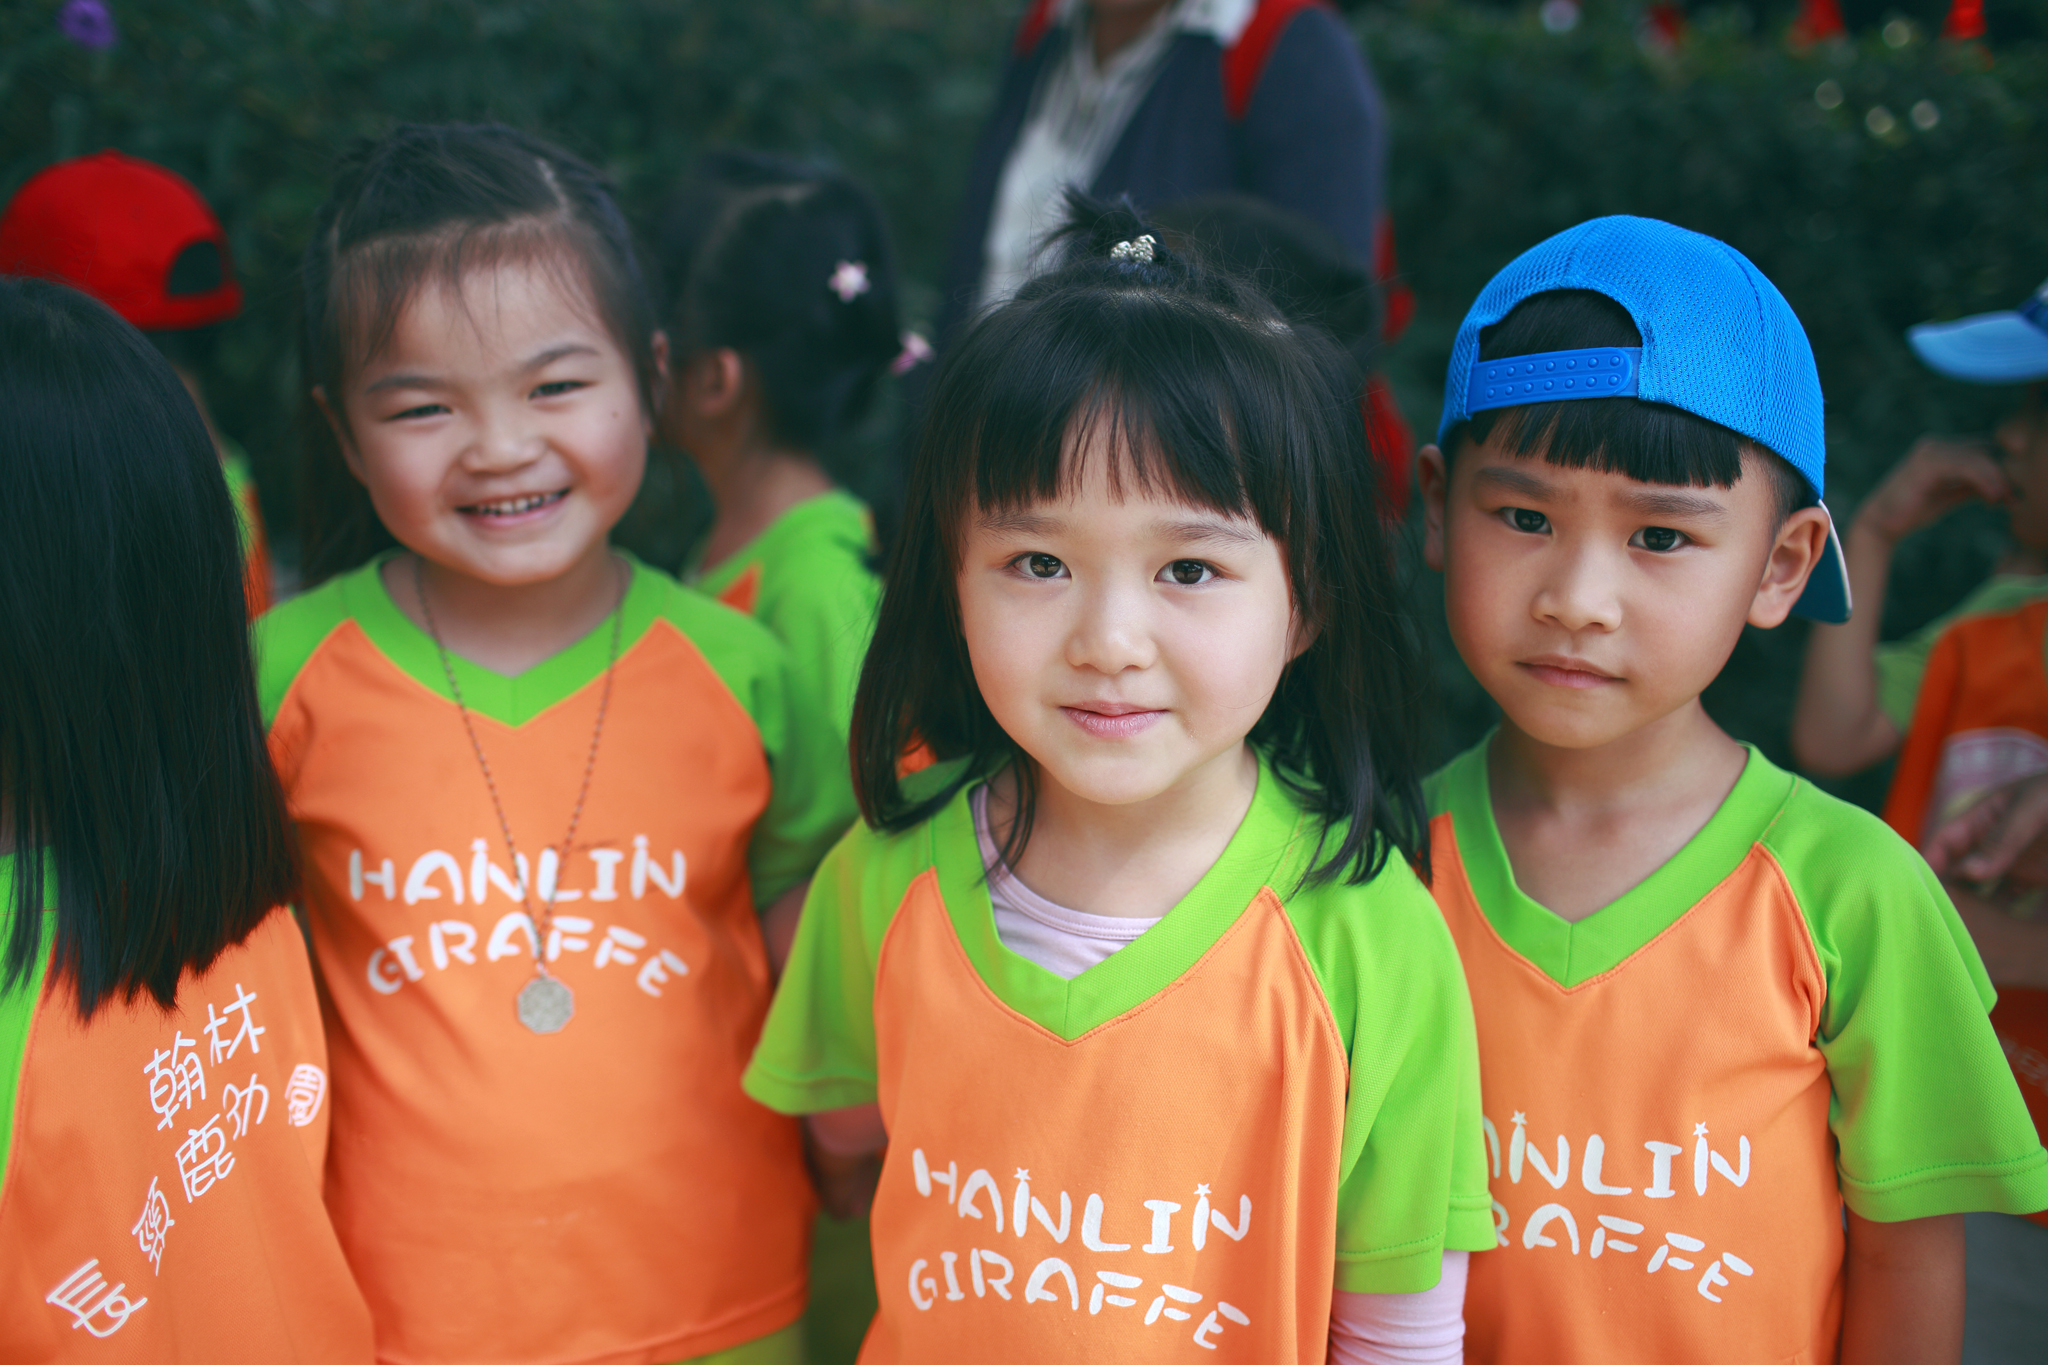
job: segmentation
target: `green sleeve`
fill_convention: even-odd
[[[54,935],[55,913],[44,911],[40,946],[26,976],[9,988],[0,984],[0,1177],[8,1171],[12,1130],[19,1097],[19,1086],[29,1038],[43,990]],[[0,925],[11,931],[14,892],[11,855],[0,854]],[[50,889],[53,880],[46,875],[45,888]],[[0,944],[8,941],[8,934],[0,933]],[[4,1199],[5,1189],[0,1187],[0,1199]]]
[[[260,706],[266,726],[274,723],[293,682],[317,648],[350,614],[344,595],[344,577],[339,576],[268,611],[250,627]]]
[[[1296,921],[1350,1053],[1350,1070],[1337,1211],[1336,1288],[1351,1292],[1407,1293],[1428,1289],[1437,1282],[1445,1249],[1482,1250],[1495,1246],[1482,1126],[1476,1032],[1462,967],[1440,911],[1411,870],[1396,858],[1367,887],[1325,886],[1300,898],[1317,903],[1313,916],[1297,914]]]
[[[782,583],[764,581],[757,616],[788,645],[793,667],[823,706],[843,748],[849,744],[854,696],[871,637],[880,598],[880,585],[864,562],[839,552],[843,546],[821,546],[812,563],[781,566],[774,576]]]
[[[664,614],[693,641],[753,718],[768,758],[773,783],[769,804],[755,828],[749,858],[756,903],[764,906],[806,879],[856,815],[848,754],[806,681],[790,669],[784,647],[761,625],[717,602],[671,582]]]
[[[811,882],[793,948],[742,1086],[748,1094],[777,1112],[800,1114],[870,1103],[876,1099],[878,1078],[874,1014],[874,989],[882,941],[911,882],[930,863],[928,826],[892,838],[856,824],[825,859]]]
[[[1986,1013],[1996,998],[1973,944],[1937,878],[1914,850],[1875,817],[1802,784],[1763,841],[1779,863],[1804,914],[1827,983],[1816,1044],[1825,1059],[1832,1091],[1830,1114],[1843,1198],[1860,1217],[1889,1222],[1971,1211],[2032,1212],[2048,1206],[2048,1161]]]
[[[2011,610],[2048,595],[2048,577],[2000,575],[1985,581],[1954,608],[1911,635],[1877,647],[1874,658],[1880,707],[1902,734],[1910,728],[1918,694],[1933,647],[1943,633],[1959,619]]]

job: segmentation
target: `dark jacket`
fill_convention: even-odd
[[[1127,194],[1142,211],[1198,195],[1236,192],[1261,198],[1324,225],[1366,265],[1373,265],[1383,202],[1385,142],[1381,101],[1363,56],[1339,16],[1327,6],[1294,0],[1263,0],[1229,61],[1215,38],[1194,32],[1175,35],[1151,88],[1088,191],[1105,199]],[[1063,58],[1074,31],[1044,22],[1044,3],[1029,12],[1003,76],[994,109],[977,145],[950,249],[940,334],[946,337],[974,304],[983,270],[984,246],[1003,169],[1020,133],[1040,76]]]

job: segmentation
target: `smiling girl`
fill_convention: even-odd
[[[375,1319],[380,1355],[403,1361],[649,1362],[794,1360],[811,1202],[796,1126],[745,1098],[737,1082],[767,1006],[769,973],[756,907],[797,904],[802,879],[853,813],[837,745],[817,706],[793,703],[780,646],[761,628],[609,547],[607,537],[639,487],[664,361],[622,218],[595,172],[549,145],[503,128],[407,127],[347,158],[305,258],[310,374],[330,432],[308,540],[314,572],[347,569],[260,623],[261,686],[272,744],[306,856],[305,909],[329,1007],[336,1131],[326,1197]]]
[[[1418,847],[1415,656],[1401,618],[1362,433],[1329,341],[1289,328],[1259,296],[1168,252],[1128,210],[1108,210],[1069,230],[1074,259],[977,323],[938,372],[854,724],[858,782],[870,827],[852,832],[821,868],[747,1087],[772,1108],[809,1115],[822,1166],[848,1180],[887,1143],[872,1211],[880,1306],[862,1361],[1160,1361],[1215,1347],[1258,1361],[1458,1360],[1465,1251],[1491,1246],[1471,1012],[1451,943],[1407,860]],[[921,737],[940,763],[904,782],[895,759]]]

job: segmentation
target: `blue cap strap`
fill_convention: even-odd
[[[1508,406],[1575,399],[1636,396],[1641,347],[1602,347],[1524,355],[1473,364],[1465,393],[1467,414]]]

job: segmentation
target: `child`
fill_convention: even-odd
[[[878,603],[873,518],[847,485],[887,494],[874,472],[849,464],[847,436],[866,413],[891,362],[915,360],[899,330],[892,252],[881,213],[867,192],[845,177],[761,156],[729,153],[711,156],[669,210],[661,235],[669,284],[669,336],[677,351],[661,425],[666,438],[693,457],[717,504],[717,519],[702,550],[697,587],[768,625],[827,702],[843,743],[849,732],[853,695]]]
[[[1499,731],[1432,779],[1434,891],[1461,950],[1478,1020],[1498,1251],[1473,1266],[1467,1312],[1476,1357],[1489,1361],[1956,1360],[1961,1339],[1963,1209],[2037,1209],[2048,1203],[2048,1167],[1984,1015],[1993,996],[1974,951],[1926,865],[1875,819],[1812,789],[1718,729],[1698,702],[1747,624],[1772,628],[1792,611],[1839,622],[1850,604],[1822,494],[1821,394],[1809,344],[1783,296],[1745,259],[1724,244],[1650,219],[1602,218],[1553,236],[1498,274],[1464,319],[1453,352],[1439,443],[1421,453],[1429,562],[1445,572],[1448,621],[1460,654],[1505,713]]]
[[[327,1198],[389,1358],[410,1361],[793,1361],[812,1206],[795,1126],[742,1096],[738,1080],[767,1008],[769,972],[755,906],[786,902],[852,815],[840,749],[785,682],[782,650],[762,628],[607,547],[643,471],[663,359],[622,216],[595,172],[552,146],[502,127],[405,127],[346,158],[305,257],[309,374],[336,441],[323,457],[361,482],[321,543],[325,562],[368,559],[260,622],[262,701],[307,860],[306,910],[330,1005],[338,1136]],[[403,548],[373,553],[373,533]]]
[[[1948,377],[1986,385],[2024,385],[2019,402],[1987,440],[1924,436],[1860,506],[1844,538],[1845,558],[1859,598],[1880,605],[1886,596],[1893,554],[1900,540],[1970,501],[2003,504],[2013,544],[1990,577],[1952,610],[1904,640],[1879,644],[1879,613],[1812,632],[1791,734],[1794,751],[1804,765],[1823,776],[1855,773],[1896,753],[1910,728],[1937,641],[1960,623],[1977,618],[2033,621],[2038,649],[2040,605],[2048,596],[2048,405],[2041,396],[2048,377],[2048,283],[2018,310],[1911,328],[1907,339],[1928,365]],[[1977,787],[2048,767],[2048,743],[2008,750],[1990,767],[1978,763]],[[1894,827],[1918,844],[1937,821],[1918,819],[1929,774],[1893,786],[1895,807],[1902,790],[1912,792],[1914,822]],[[2029,692],[2048,700],[2048,686]]]
[[[55,283],[0,279],[0,450],[10,489],[0,509],[0,603],[9,639],[0,667],[0,1213],[0,1359],[370,1363],[371,1323],[320,1199],[328,1143],[327,1054],[305,946],[284,902],[295,882],[290,832],[263,740],[247,646],[233,510],[207,432],[177,376],[135,330],[102,305]]]
[[[1489,1245],[1469,1012],[1448,938],[1404,859],[1419,848],[1412,653],[1342,363],[1324,338],[1289,328],[1259,296],[1170,252],[1126,209],[1075,226],[1076,258],[970,328],[937,373],[855,719],[856,776],[867,817],[822,867],[746,1086],[773,1109],[810,1115],[815,1143],[842,1169],[887,1144],[871,1219],[881,1305],[863,1362],[1168,1360],[1208,1347],[1263,1361],[1377,1360],[1398,1344],[1419,1360],[1457,1360],[1465,1251]],[[896,759],[916,736],[940,762],[903,785]]]
[[[256,491],[243,450],[214,425],[199,376],[209,362],[218,325],[239,313],[243,294],[232,272],[226,234],[209,204],[187,180],[156,164],[109,150],[52,165],[26,181],[0,216],[0,272],[61,281],[98,298],[143,332],[170,362],[189,393],[217,451],[238,516],[249,615],[259,615],[269,604],[270,568]]]

